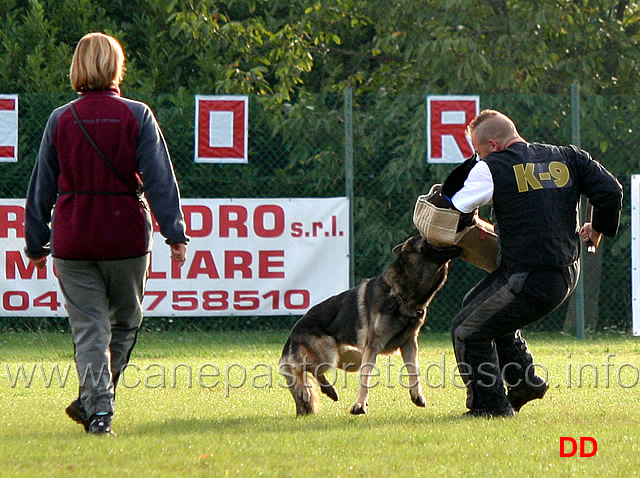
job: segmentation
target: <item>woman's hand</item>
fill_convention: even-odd
[[[170,245],[171,253],[171,260],[178,262],[181,266],[186,260],[186,255],[187,245],[184,243],[175,243]]]
[[[35,258],[29,257],[29,261],[33,264],[34,264],[36,268],[41,269],[45,267],[47,262],[47,256],[43,256],[41,257]]]

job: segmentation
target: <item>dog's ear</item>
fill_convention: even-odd
[[[410,237],[402,243],[395,246],[392,250],[394,254],[398,255],[402,252],[420,252],[422,248],[427,244],[425,240],[420,236],[414,236]]]
[[[410,249],[409,248],[409,242],[410,242],[412,238],[411,237],[407,239],[404,242],[393,247],[392,252],[397,255],[401,255],[401,252],[405,252]]]
[[[392,252],[396,255],[400,255],[400,254],[404,247],[406,243],[406,241],[403,243],[399,244],[394,247],[393,246]]]

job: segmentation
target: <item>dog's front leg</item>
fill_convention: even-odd
[[[366,346],[362,358],[362,364],[359,373],[359,385],[356,400],[349,412],[354,415],[365,414],[367,411],[369,390],[372,376],[375,368],[377,355],[379,351],[374,349],[370,346]]]
[[[420,374],[418,362],[418,338],[415,337],[401,347],[401,352],[407,371],[409,379],[410,396],[413,403],[420,407],[425,407],[426,401],[422,389],[420,378]]]

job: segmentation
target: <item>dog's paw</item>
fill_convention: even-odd
[[[367,410],[367,408],[366,404],[358,403],[356,403],[351,407],[350,412],[353,415],[357,415],[366,414]]]
[[[414,404],[419,407],[425,407],[426,405],[426,400],[424,396],[425,395],[419,394],[421,395],[411,396],[411,399]]]

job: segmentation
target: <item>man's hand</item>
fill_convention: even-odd
[[[175,243],[170,245],[171,253],[171,260],[178,262],[182,265],[186,260],[186,255],[187,245],[184,243]]]
[[[591,222],[585,222],[581,229],[579,234],[583,241],[583,242],[588,248],[589,253],[595,253],[598,247],[603,234],[593,229]]]

